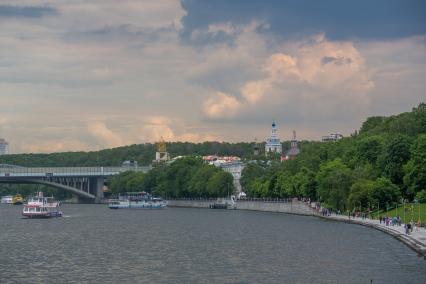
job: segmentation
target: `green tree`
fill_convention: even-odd
[[[335,160],[322,164],[318,173],[316,177],[318,184],[318,191],[320,199],[325,205],[334,209],[344,209],[347,207],[346,203],[352,183],[352,174],[350,169],[345,165],[344,165],[340,159],[335,159]]]
[[[372,163],[370,164],[375,165],[378,158],[381,154],[383,149],[383,138],[380,136],[368,136],[363,138],[357,142],[357,155],[360,161],[365,162]]]
[[[415,140],[411,149],[411,159],[404,167],[405,174],[404,179],[404,183],[408,188],[408,197],[413,198],[416,193],[426,188],[426,133],[418,136],[416,140]]]
[[[353,183],[351,187],[349,197],[347,202],[349,209],[353,209],[358,208],[362,210],[371,207],[377,203],[373,196],[374,189],[375,185],[374,186],[374,181],[362,179],[363,180],[358,180]]]
[[[233,185],[233,178],[231,174],[227,172],[221,171],[217,171],[219,172],[214,173],[212,177],[208,180],[207,187],[207,191],[210,197],[223,197],[234,194],[235,189]]]
[[[410,149],[411,141],[405,136],[399,135],[390,138],[386,144],[383,154],[380,159],[380,165],[382,169],[383,175],[391,180],[395,184],[401,187],[403,186],[403,182],[404,172],[403,165],[407,163],[410,158]]]
[[[380,204],[380,208],[384,208],[387,206],[391,206],[396,203],[400,201],[401,193],[398,187],[389,180],[389,179],[381,177],[382,178],[379,178],[373,183],[372,196],[375,202],[377,202]]]

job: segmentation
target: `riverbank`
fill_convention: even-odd
[[[414,228],[413,232],[411,232],[407,235],[405,232],[404,224],[401,224],[401,226],[387,226],[382,222],[381,224],[379,220],[363,219],[359,217],[350,217],[343,215],[338,215],[326,216],[316,215],[319,217],[324,219],[343,222],[348,223],[361,225],[373,228],[381,231],[390,235],[396,239],[400,241],[415,251],[426,260],[426,228],[422,227],[418,228]]]
[[[296,200],[291,201],[289,200],[287,201],[270,199],[270,200],[259,201],[239,200],[236,203],[235,209],[240,210],[247,210],[269,212],[285,213],[289,214],[310,216],[317,215],[317,211],[312,208],[308,206],[303,202]],[[167,200],[168,206],[173,207],[196,208],[208,208],[215,203],[215,200],[201,199],[180,199],[178,200]]]
[[[323,219],[367,226],[381,231],[390,235],[403,243],[415,251],[426,260],[426,228],[416,228],[408,235],[405,234],[404,225],[398,226],[387,226],[377,220],[365,219],[355,217],[355,218],[342,215],[322,216],[318,211],[311,207],[306,203],[295,199],[289,202],[276,201],[272,200],[260,201],[253,201],[237,200],[235,209],[240,210],[246,210],[283,213],[296,215],[315,216],[319,217]],[[168,205],[171,207],[198,208],[209,208],[209,205],[214,203],[214,200],[191,200],[186,199],[182,200],[168,200]]]

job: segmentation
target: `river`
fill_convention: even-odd
[[[426,262],[410,249],[387,234],[362,226],[324,220],[318,218],[265,212],[199,209],[169,208],[162,210],[110,210],[104,205],[66,205],[62,207],[65,217],[52,219],[23,219],[20,215],[21,206],[0,204],[0,283],[314,283],[372,283],[412,283],[426,283]]]

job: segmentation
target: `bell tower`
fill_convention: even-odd
[[[157,144],[157,149],[155,159],[153,162],[158,163],[165,162],[170,160],[170,156],[168,152],[167,153],[166,143],[163,138],[162,136],[160,140]]]

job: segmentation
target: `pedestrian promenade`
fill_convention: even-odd
[[[396,225],[394,226],[390,225],[386,226],[386,225],[383,221],[381,224],[379,220],[374,220],[366,218],[348,216],[346,215],[337,215],[333,214],[328,216],[319,216],[322,218],[351,223],[372,227],[387,233],[391,235],[397,239],[401,241],[424,257],[426,259],[426,227],[419,227],[421,228],[414,227],[413,231],[406,234],[404,224],[401,224],[401,226]]]

